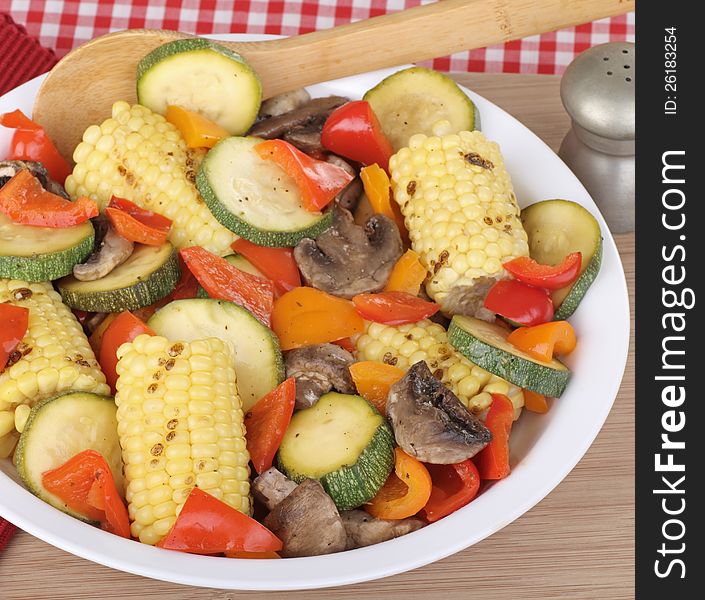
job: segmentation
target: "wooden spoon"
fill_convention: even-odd
[[[433,58],[472,48],[503,42],[627,12],[634,9],[635,0],[445,0],[371,19],[299,36],[258,42],[219,42],[246,57],[262,79],[265,97],[319,82],[381,68]],[[46,130],[64,156],[69,160],[86,127],[108,118],[113,103],[118,100],[136,101],[135,80],[136,66],[140,59],[159,45],[178,38],[191,37],[183,33],[159,30],[125,30],[96,38],[71,52],[54,67],[44,82],[35,100],[33,116]]]

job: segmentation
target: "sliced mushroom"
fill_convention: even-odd
[[[75,265],[73,269],[73,274],[75,278],[81,281],[91,281],[99,279],[107,275],[115,268],[126,260],[132,253],[134,246],[132,242],[118,235],[112,227],[108,226],[107,230],[97,250],[92,253],[85,263]]]
[[[252,491],[254,498],[266,507],[270,512],[292,492],[298,486],[295,482],[288,478],[275,467],[271,468],[257,476],[252,483]]]
[[[305,479],[268,514],[262,523],[283,541],[283,547],[279,554],[284,557],[316,556],[341,551],[346,548],[347,535],[340,516],[334,503],[317,480]]]
[[[312,345],[291,350],[286,353],[285,364],[287,377],[296,377],[296,401],[295,408],[300,409],[307,408],[315,404],[322,395],[334,389],[342,393],[355,393],[356,390],[348,367],[353,364],[354,358],[349,352],[337,345],[326,343],[327,344]]]
[[[364,227],[356,225],[350,212],[337,206],[334,214],[332,226],[314,240],[307,238],[300,241],[294,250],[295,260],[307,284],[334,295],[350,299],[357,294],[382,290],[388,279],[394,265],[402,253],[402,242],[397,226],[392,220],[380,214],[376,214],[369,218]]]
[[[325,151],[320,142],[320,135],[324,124],[329,115],[338,107],[346,103],[349,99],[339,96],[331,96],[322,98],[317,98],[294,110],[265,119],[255,124],[250,130],[249,135],[266,139],[281,138],[291,143],[304,152],[318,157],[324,155]]]
[[[368,546],[393,539],[424,527],[426,523],[422,520],[417,518],[409,518],[398,520],[390,520],[375,518],[363,510],[343,511],[340,515],[347,534],[347,550]]]
[[[339,206],[348,210],[352,213],[356,210],[359,200],[363,192],[363,185],[357,170],[346,161],[334,154],[330,154],[326,160],[330,163],[340,167],[353,176],[354,178],[342,191],[338,193],[335,199]]]
[[[46,169],[41,163],[33,161],[10,160],[0,161],[0,188],[4,186],[18,171],[26,169],[40,181],[42,187],[53,194],[58,195],[66,199],[70,199],[62,186],[51,178]]]
[[[98,312],[96,313],[90,313],[82,323],[84,331],[89,337],[101,324],[105,319],[109,313]]]
[[[311,99],[310,95],[304,87],[277,95],[262,102],[259,112],[259,117],[264,119],[280,115],[297,109],[309,102]]]
[[[503,277],[486,277],[478,277],[471,286],[457,286],[452,288],[449,293],[442,301],[441,306],[443,313],[447,315],[466,315],[471,316],[491,322],[495,321],[495,313],[484,307],[484,301],[489,291],[497,281]]]
[[[467,409],[453,393],[434,377],[424,361],[419,361],[411,367],[403,378],[391,387],[387,402],[387,414],[392,425],[397,443],[406,452],[423,462],[435,464],[454,464],[472,457],[485,447],[492,439],[491,433],[480,419]]]

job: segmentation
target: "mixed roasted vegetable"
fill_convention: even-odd
[[[523,408],[543,414],[568,386],[571,371],[557,359],[576,348],[576,334],[568,321],[599,272],[603,239],[595,219],[582,206],[566,200],[541,201],[520,211],[499,147],[479,131],[479,111],[450,78],[418,66],[389,76],[358,101],[336,96],[313,99],[302,89],[261,102],[259,78],[242,58],[208,40],[171,41],[142,60],[137,71],[138,105],[117,100],[108,119],[87,129],[69,167],[39,126],[17,111],[0,116],[0,124],[15,129],[9,157],[0,163],[0,455],[12,458],[27,488],[58,509],[115,534],[166,549],[239,558],[273,558],[327,554],[377,543],[417,530],[471,503],[487,482],[508,477],[512,464],[510,434]]]

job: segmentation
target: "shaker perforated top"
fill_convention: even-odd
[[[596,136],[614,140],[633,140],[635,136],[635,44],[628,42],[616,42],[595,46],[579,55],[569,66],[563,76],[561,83],[561,98],[566,110],[576,124]]]

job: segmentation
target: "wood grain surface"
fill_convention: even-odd
[[[508,599],[624,599],[633,597],[634,543],[634,354],[632,338],[627,369],[615,405],[595,443],[569,476],[541,503],[498,533],[464,551],[423,568],[381,580],[341,588],[298,592],[239,592],[193,588],[145,579],[97,565],[63,552],[19,531],[0,558],[0,597],[4,600],[74,600],[100,598],[111,599],[228,600],[237,598],[284,599],[375,599],[383,596],[387,600],[422,598],[503,600]],[[486,97],[520,119],[556,151],[570,122],[559,101],[559,78],[553,76],[490,74],[459,74],[456,79]],[[634,233],[616,236],[629,287],[633,326],[634,260]]]

